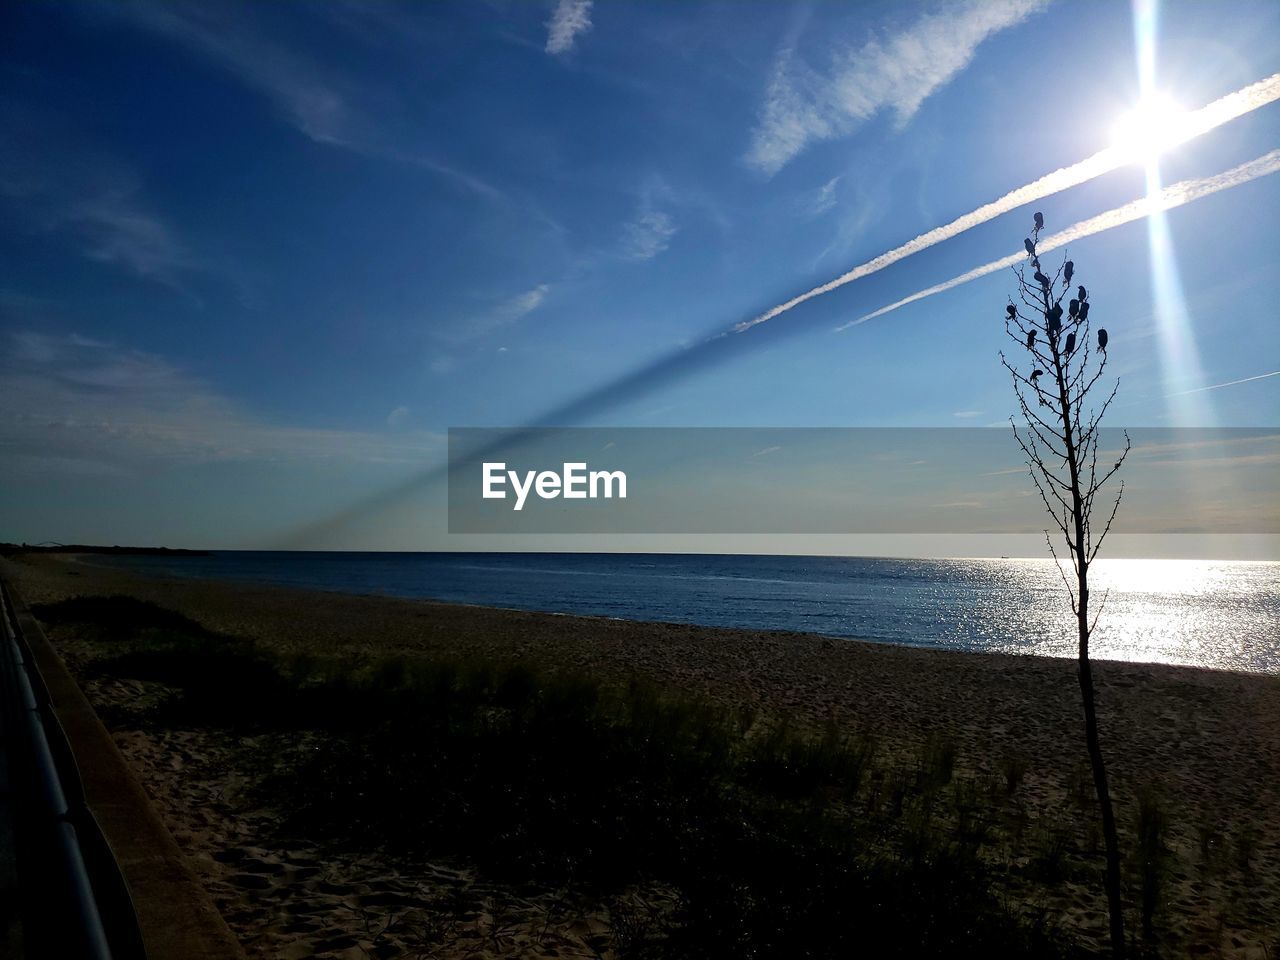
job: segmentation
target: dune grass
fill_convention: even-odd
[[[442,859],[476,866],[486,877],[520,887],[576,890],[603,902],[641,884],[670,890],[675,908],[660,914],[617,910],[613,946],[622,956],[642,958],[1055,957],[1081,953],[1047,917],[1006,903],[987,855],[993,823],[1025,772],[1019,759],[985,781],[958,773],[954,743],[931,737],[915,757],[884,757],[872,732],[802,728],[781,717],[751,716],[635,681],[620,686],[516,663],[437,658],[318,661],[279,658],[251,641],[216,636],[173,612],[126,598],[81,598],[37,609],[47,623],[72,625],[101,641],[89,673],[162,682],[171,693],[130,722],[224,729],[270,747],[244,751],[240,762],[254,774],[256,802],[280,811],[280,833],[386,854],[403,865]],[[1054,884],[1071,869],[1059,836],[1038,837],[1035,868]]]

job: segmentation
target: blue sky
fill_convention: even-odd
[[[439,465],[447,428],[552,421],[615,426],[980,426],[1005,421],[1014,403],[997,355],[1012,277],[1002,270],[837,333],[837,326],[1020,249],[1034,209],[1044,210],[1051,233],[1144,196],[1144,170],[1131,164],[997,217],[707,348],[709,338],[1008,192],[1108,147],[1114,121],[1139,98],[1132,8],[1122,3],[675,3],[495,3],[11,3],[0,14],[0,366],[0,440],[6,451],[0,538],[261,546],[284,542]],[[1112,425],[1280,426],[1279,284],[1280,178],[1264,175],[1169,211],[1166,221],[1196,363],[1170,364],[1158,348],[1159,313],[1144,219],[1072,242],[1068,249],[1110,331],[1121,391]],[[1158,87],[1183,107],[1195,109],[1280,71],[1280,5],[1165,3],[1156,37]],[[1272,102],[1171,150],[1159,160],[1164,183],[1210,177],[1280,148],[1280,107]],[[422,490],[308,544],[429,549],[469,545],[443,535],[442,494]]]

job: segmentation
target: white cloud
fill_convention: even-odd
[[[133,197],[123,194],[106,194],[72,205],[65,213],[66,223],[84,239],[86,255],[98,261],[120,265],[143,277],[157,280],[172,286],[178,286],[178,273],[199,267],[197,263],[177,240],[166,224],[137,205]]]
[[[623,230],[621,255],[626,259],[636,261],[650,260],[665,251],[679,228],[672,217],[665,212],[651,208],[646,203],[633,220],[624,225]]]
[[[551,19],[547,24],[548,36],[545,49],[549,54],[560,55],[571,51],[578,36],[592,27],[590,16],[593,0],[559,0]]]
[[[835,52],[828,71],[814,70],[799,59],[793,47],[783,50],[776,60],[746,161],[771,176],[811,143],[846,135],[883,109],[893,111],[900,126],[906,123],[928,97],[968,65],[977,47],[990,36],[1020,22],[1049,0],[970,0],[924,16],[899,33]]]
[[[288,123],[314,142],[415,166],[449,179],[491,200],[506,200],[502,191],[480,178],[443,161],[431,151],[409,144],[393,129],[406,126],[405,109],[392,90],[359,83],[338,73],[332,67],[296,54],[255,28],[244,10],[234,17],[216,5],[137,2],[107,7],[109,13],[123,17],[136,26],[157,33],[198,52],[268,100]],[[394,123],[383,117],[390,110]]]
[[[836,190],[841,177],[836,175],[821,187],[811,193],[806,204],[809,215],[815,217],[819,216],[831,210],[837,204]]]
[[[181,290],[183,275],[208,268],[177,238],[174,230],[147,204],[139,177],[129,168],[95,149],[20,111],[15,115],[31,148],[29,158],[24,150],[0,155],[0,198],[6,198],[13,206],[21,226],[36,233],[61,235],[70,238],[84,256],[100,262],[115,265],[137,275]],[[5,120],[15,119],[14,113],[6,113]]]
[[[953,413],[954,417],[962,419],[970,419],[978,417],[982,415],[983,411],[975,410],[961,410]]]
[[[393,427],[398,426],[406,420],[410,413],[410,409],[406,406],[401,406],[397,407],[390,412],[387,417],[387,425]]]
[[[470,316],[462,326],[440,331],[441,339],[455,344],[485,337],[520,320],[540,307],[552,288],[550,284],[543,283],[508,298],[489,309]],[[447,372],[447,370],[437,370],[434,372]]]
[[[494,310],[491,315],[494,325],[504,325],[517,321],[539,307],[542,303],[550,289],[550,284],[540,284],[523,293],[513,297],[506,301]]]
[[[378,433],[271,424],[255,417],[205,383],[158,356],[78,337],[26,332],[10,335],[0,356],[0,445],[25,467],[49,469],[75,463],[79,472],[128,473],[154,463],[266,460],[341,460],[366,462],[421,463],[440,451],[440,437],[425,433],[401,433],[394,437]]]

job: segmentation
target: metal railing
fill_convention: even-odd
[[[8,758],[24,952],[26,956],[94,960],[141,960],[146,954],[128,886],[96,819],[86,804],[83,786],[71,745],[51,703],[48,691],[19,622],[8,586],[0,583],[4,626],[0,654],[0,697],[4,712],[4,744]]]

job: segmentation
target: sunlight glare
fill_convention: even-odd
[[[1115,149],[1133,163],[1148,163],[1170,148],[1190,138],[1191,133],[1186,112],[1168,97],[1161,94],[1145,95],[1135,107],[1121,116],[1112,127],[1112,142]]]

